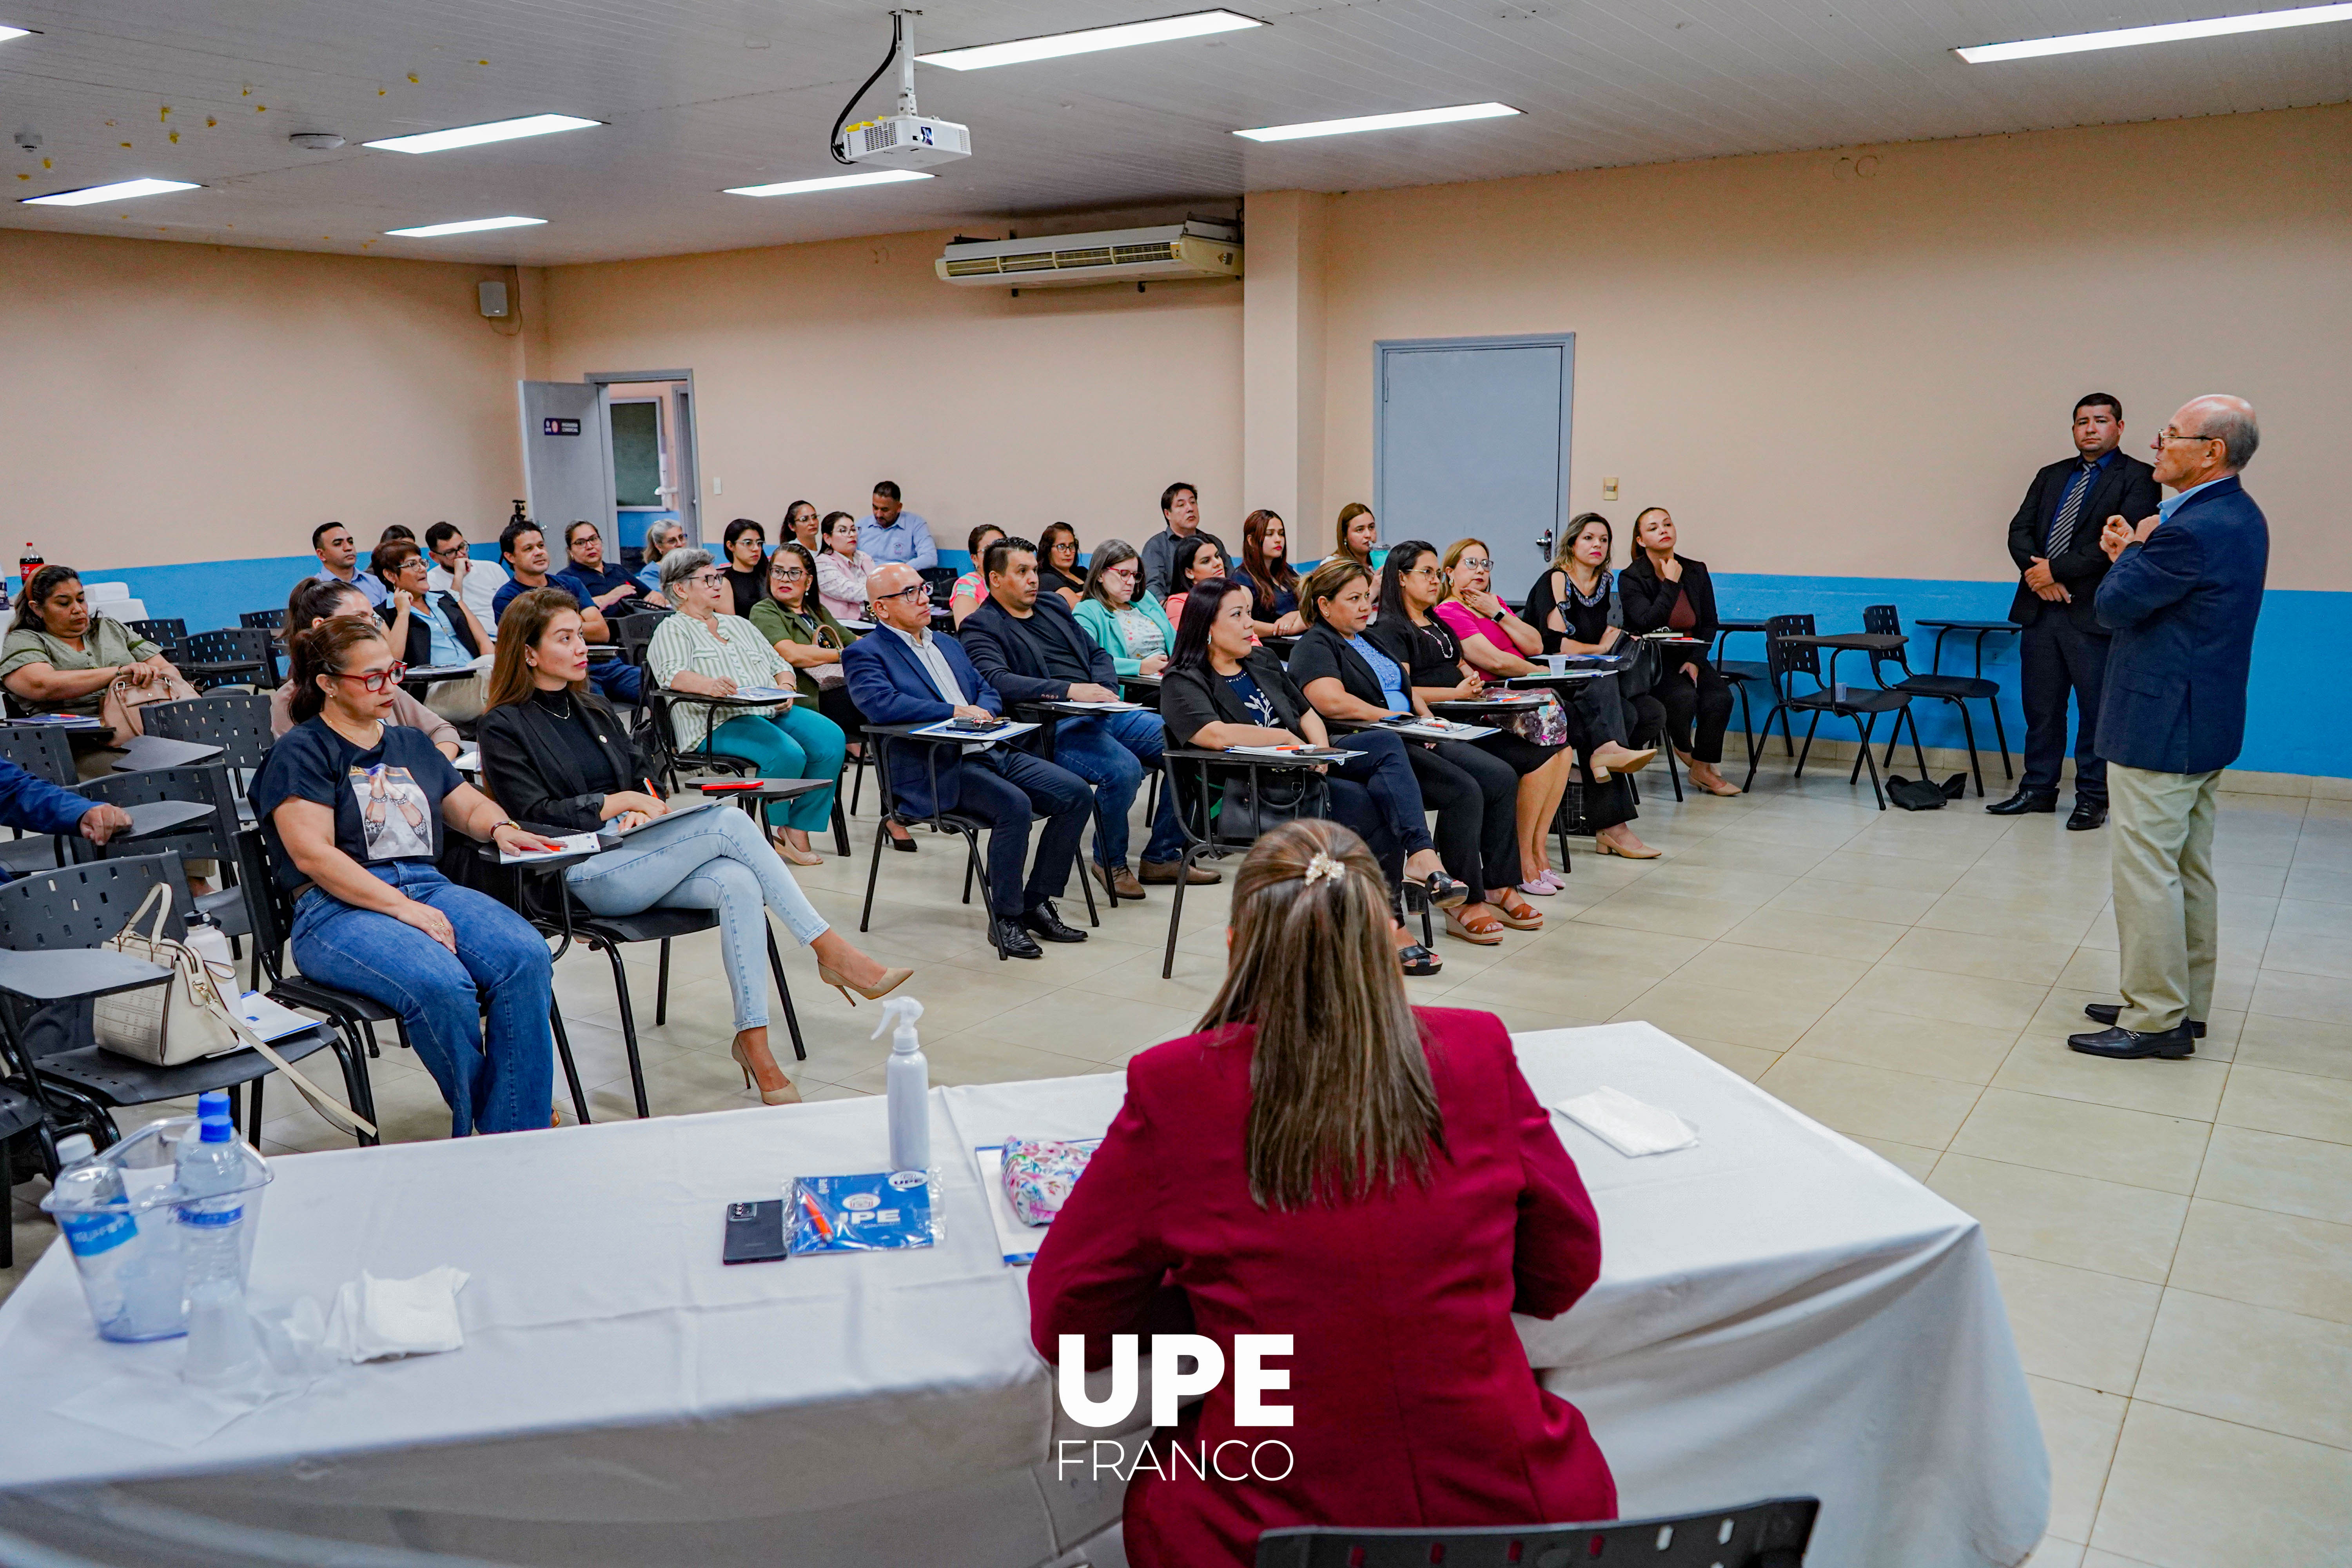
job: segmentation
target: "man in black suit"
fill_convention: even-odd
[[[2008,548],[2022,575],[2009,616],[2021,626],[2021,695],[2027,720],[2023,775],[2013,795],[1985,809],[1999,816],[2054,812],[2064,752],[2069,692],[2077,706],[2075,802],[2066,825],[2071,831],[2098,828],[2108,815],[2105,765],[2097,750],[2097,725],[2109,639],[2095,611],[2095,595],[2111,563],[2099,545],[2101,521],[2111,515],[2145,517],[2161,500],[2150,466],[2117,450],[2125,427],[2119,400],[2110,394],[2094,393],[2077,401],[2072,428],[2078,455],[2039,470],[2009,529]]]

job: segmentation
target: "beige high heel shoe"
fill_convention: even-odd
[[[885,969],[880,984],[873,987],[856,986],[830,966],[819,962],[820,981],[839,990],[854,1008],[860,995],[870,1000],[878,1000],[896,989],[912,976],[914,971],[910,968]]]
[[[802,849],[793,845],[780,833],[770,833],[770,842],[780,857],[790,864],[802,867],[814,867],[824,864],[823,858],[810,850]]]
[[[801,1103],[803,1098],[796,1085],[787,1076],[782,1087],[772,1090],[759,1085],[740,1042],[730,1044],[730,1054],[744,1074],[746,1087],[757,1089],[763,1105],[773,1106]]]

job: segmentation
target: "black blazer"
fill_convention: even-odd
[[[1008,703],[1066,699],[1071,681],[1048,676],[1044,662],[1030,642],[1031,634],[1063,644],[1071,658],[1088,672],[1088,680],[1118,691],[1120,679],[1111,656],[1077,623],[1074,612],[1058,596],[1041,591],[1033,616],[1024,627],[991,598],[983,600],[958,629],[957,639],[977,671]]]
[[[2078,631],[2107,636],[2096,615],[2095,602],[2099,585],[2111,566],[2098,542],[2106,517],[2120,514],[2134,524],[2157,512],[2162,497],[2149,464],[2117,451],[2095,480],[2081,507],[2067,550],[2051,563],[2053,577],[2073,594],[2072,603],[2054,605],[2067,613]],[[2076,457],[2048,465],[2037,473],[2008,530],[2008,550],[2021,574],[2043,551],[2049,528],[2081,458]],[[2049,604],[2020,582],[2008,617],[2024,626],[2035,624]]]
[[[1408,688],[1449,688],[1460,686],[1465,678],[1462,668],[1459,638],[1433,612],[1427,626],[1415,626],[1402,616],[1381,617],[1367,630],[1365,638],[1404,668]]]
[[[404,647],[400,655],[402,662],[413,667],[431,665],[431,629],[422,616],[412,612]],[[448,620],[457,639],[471,657],[478,657],[481,651],[470,631],[463,608],[454,596],[445,592],[428,594],[427,597],[436,601]],[[396,617],[396,611],[389,600],[376,610],[387,628]]]
[[[478,721],[478,737],[486,789],[507,815],[526,826],[572,833],[593,831],[600,827],[605,790],[591,788],[572,772],[571,754],[556,738],[562,722],[530,700],[490,707]],[[649,772],[630,736],[629,728],[603,700],[591,691],[575,689],[572,700],[594,721],[590,731],[599,739],[621,789],[644,789]]]
[[[1305,685],[1327,677],[1339,679],[1348,695],[1387,711],[1388,702],[1371,666],[1330,626],[1319,623],[1306,629],[1290,653],[1287,672],[1303,693]]]
[[[1184,669],[1171,668],[1164,672],[1160,694],[1160,711],[1170,744],[1190,747],[1198,731],[1213,722],[1255,725],[1259,722],[1228,684],[1204,659],[1201,664]],[[1300,719],[1310,707],[1280,662],[1267,649],[1254,648],[1243,661],[1243,671],[1250,676],[1276,709],[1283,728],[1301,735]]]
[[[1616,574],[1625,631],[1637,634],[1666,629],[1678,587],[1688,602],[1696,620],[1687,635],[1712,645],[1719,630],[1718,613],[1709,574],[1704,563],[1676,554],[1683,570],[1679,584],[1660,578],[1646,552],[1636,551],[1633,561]]]

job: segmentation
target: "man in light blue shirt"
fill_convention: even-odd
[[[362,573],[356,569],[357,549],[354,538],[341,523],[331,521],[320,525],[313,531],[313,549],[323,568],[313,579],[320,581],[333,580],[359,589],[373,608],[383,606],[389,592],[373,573]]]
[[[885,479],[874,486],[871,512],[857,521],[859,548],[870,555],[877,566],[891,563],[906,563],[919,572],[939,566],[939,554],[927,519],[902,509],[900,487],[894,481]]]

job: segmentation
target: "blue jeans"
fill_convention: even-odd
[[[768,1025],[765,910],[772,910],[804,947],[829,929],[748,815],[724,805],[652,825],[629,837],[623,844],[569,868],[564,877],[574,896],[594,914],[614,917],[640,913],[651,908],[716,910],[719,916],[722,954],[734,998],[734,1027],[738,1032]]]
[[[1128,860],[1130,808],[1148,770],[1157,771],[1161,763],[1164,727],[1156,711],[1138,711],[1061,719],[1055,730],[1055,762],[1092,784],[1101,814],[1095,843],[1095,860],[1107,867],[1123,866]],[[1163,789],[1143,858],[1151,862],[1174,861],[1181,856],[1184,843],[1170,793]]]
[[[590,683],[603,696],[624,706],[634,706],[641,700],[643,670],[622,660],[615,659],[591,664]]]
[[[824,779],[828,785],[791,801],[774,802],[766,808],[771,826],[820,833],[830,821],[832,803],[845,755],[845,738],[840,726],[822,714],[814,704],[796,704],[774,715],[737,717],[717,727],[709,742],[710,751],[751,761],[761,777],[785,779]]]
[[[425,861],[392,861],[364,868],[414,900],[433,906],[451,921],[457,951],[454,953],[425,933],[384,913],[355,908],[314,887],[302,894],[294,911],[291,949],[301,972],[373,999],[400,1014],[410,1042],[452,1109],[452,1136],[548,1127],[554,1070],[550,1016],[552,968],[544,941],[521,916],[481,893],[454,885]],[[488,1043],[485,1047],[478,992],[489,997]]]

